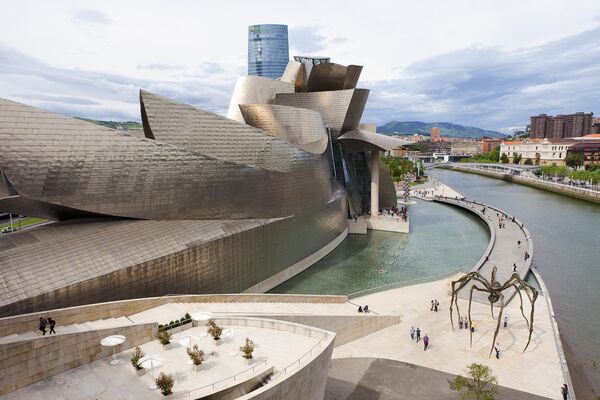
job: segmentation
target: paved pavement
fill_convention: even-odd
[[[399,361],[377,358],[345,358],[333,360],[330,366],[329,378],[326,390],[325,400],[412,400],[416,399],[427,400],[455,400],[459,398],[459,394],[451,388],[451,383],[454,379],[455,375]],[[546,398],[500,386],[497,400],[542,400]]]

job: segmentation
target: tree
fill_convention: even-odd
[[[565,157],[565,161],[566,165],[573,169],[577,169],[583,165],[583,158],[581,155],[575,154],[570,154]]]
[[[469,371],[469,378],[461,376],[457,376],[454,381],[453,384],[454,389],[461,392],[461,400],[494,400],[495,396],[498,392],[497,379],[492,373],[491,368],[482,364],[472,363],[466,367]]]
[[[507,153],[502,153],[500,159],[501,163],[505,164],[509,163],[509,159],[507,155],[505,154]]]
[[[519,164],[522,158],[522,155],[517,153],[514,153],[513,162],[515,164]]]
[[[533,165],[533,162],[531,158],[527,158],[524,163],[526,165]]]
[[[536,153],[535,156],[535,165],[540,165],[541,158],[541,154],[540,153]]]

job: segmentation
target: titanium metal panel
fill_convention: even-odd
[[[295,91],[293,83],[257,76],[245,76],[238,79],[232,96],[227,114],[227,118],[243,123],[244,121],[239,109],[239,104],[268,104],[272,103],[277,93],[294,93]]]
[[[346,152],[367,151],[386,151],[403,146],[414,144],[413,142],[399,139],[382,134],[375,133],[361,129],[355,129],[339,136],[337,139],[342,145]]]
[[[132,298],[166,295],[170,293],[237,293],[255,285],[316,252],[336,238],[347,228],[345,191],[338,189],[329,201],[319,209],[287,218],[237,221],[158,221],[102,219],[65,221],[26,231],[2,235],[0,239],[0,310],[0,316],[5,316],[98,302]]]
[[[290,60],[287,65],[285,70],[280,80],[283,82],[295,83],[302,65],[300,62],[294,60]]]
[[[369,91],[365,89],[350,89],[346,90],[328,91],[304,93],[283,93],[277,94],[275,99],[274,104],[310,109],[321,113],[325,126],[343,133],[353,129],[357,129],[365,106]]]
[[[249,104],[245,105],[240,105],[241,112],[247,124],[268,132],[301,148],[306,151],[316,154],[321,154],[326,150],[328,143],[328,137],[320,113],[306,109],[286,106],[265,104]]]
[[[268,218],[288,216],[306,209],[317,209],[332,197],[332,185],[330,168],[325,158],[296,149],[293,158],[283,156],[281,164],[288,162],[287,172],[268,170],[224,160],[167,144],[129,135],[124,132],[61,116],[6,100],[0,100],[0,141],[5,146],[0,156],[0,167],[17,192],[28,199],[96,214],[145,219],[225,219]],[[269,159],[272,147],[258,149],[247,147],[247,151]],[[288,142],[272,138],[283,146],[292,147]]]
[[[315,64],[308,79],[305,90],[307,92],[334,91],[339,90],[352,89],[356,88],[363,66],[351,65],[347,67],[339,64],[331,63]]]

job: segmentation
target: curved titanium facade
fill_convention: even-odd
[[[263,130],[272,134],[277,137],[287,141],[311,153],[317,154],[321,154],[326,150],[328,143],[328,138],[320,113],[311,110],[278,105],[262,104],[247,104],[245,105],[240,105],[241,112],[247,124]]]
[[[287,25],[267,24],[248,26],[248,75],[256,75],[276,79],[282,76],[289,59],[288,29]]]
[[[294,93],[294,83],[276,80],[255,76],[247,76],[238,78],[229,106],[227,117],[241,123],[245,123],[239,109],[239,104],[271,104],[274,100],[277,93]]]
[[[351,89],[356,88],[362,70],[362,66],[353,65],[345,66],[333,63],[324,63],[320,64],[316,64],[312,69],[306,85],[305,92],[329,91]]]
[[[277,94],[275,99],[274,104],[310,109],[321,113],[325,126],[335,130],[343,132],[354,129],[357,129],[365,106],[369,91],[365,89],[350,89],[344,90],[303,93],[294,93],[290,94],[284,93]]]
[[[411,142],[388,136],[383,134],[379,134],[361,129],[355,129],[339,136],[337,140],[342,143],[344,150],[349,152],[356,151],[386,151],[403,146],[413,144],[413,142]]]

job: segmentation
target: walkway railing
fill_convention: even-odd
[[[324,341],[328,338],[328,334],[323,334],[323,335],[316,344],[312,346],[310,350],[305,353],[296,360],[288,365],[281,371],[274,375],[273,379],[276,379],[283,375],[287,374],[292,368],[296,366],[300,366],[303,359],[308,356],[309,360],[311,358],[314,350],[321,347]]]
[[[194,399],[201,395],[201,392],[205,391],[210,387],[214,392],[215,386],[229,381],[236,382],[236,378],[238,378],[249,371],[252,371],[253,376],[255,372],[256,368],[264,365],[265,370],[267,366],[267,359],[256,363],[253,366],[246,369],[231,376],[201,387],[185,392],[174,395],[174,398],[179,399],[190,398]],[[228,386],[224,386],[225,389]]]
[[[429,282],[450,277],[459,273],[466,273],[471,271],[469,269],[462,267],[453,271],[442,274],[432,276],[413,279],[405,281],[388,284],[355,292],[348,295],[348,298],[351,299],[379,292],[402,287],[410,285]]]

